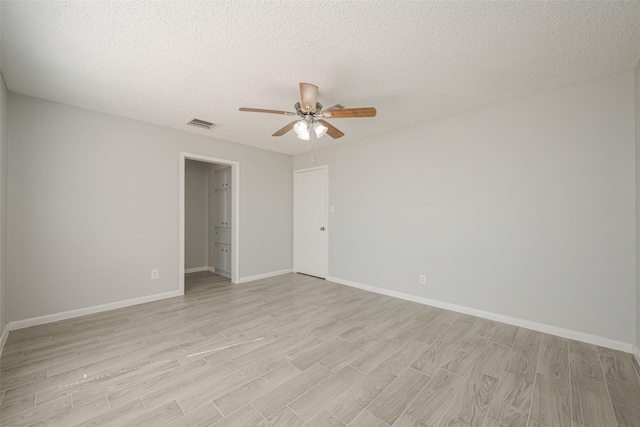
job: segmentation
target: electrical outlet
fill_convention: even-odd
[[[151,270],[151,279],[154,280],[159,278],[159,270]]]
[[[426,284],[426,274],[420,274],[419,277],[419,284],[424,285]]]

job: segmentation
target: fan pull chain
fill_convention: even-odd
[[[311,163],[315,163],[316,159],[315,156],[312,155],[313,149],[313,144],[315,135],[313,134],[315,133],[314,131],[310,131],[310,138],[308,148],[309,146],[308,152],[309,156],[309,160]],[[311,125],[313,123],[312,121]]]

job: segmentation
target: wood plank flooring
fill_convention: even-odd
[[[185,296],[101,313],[11,332],[0,360],[0,426],[233,426],[492,427],[640,427],[640,376],[630,354],[355,289],[303,275],[290,274],[234,286],[225,278],[208,272],[187,274]]]

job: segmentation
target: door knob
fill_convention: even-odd
[[[321,231],[324,231],[325,229],[324,225],[323,227],[320,228]]]

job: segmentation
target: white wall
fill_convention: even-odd
[[[7,165],[8,143],[7,98],[7,91],[4,80],[0,73],[0,337],[8,323],[7,261],[7,183],[8,169]],[[3,344],[0,342],[0,351]]]
[[[604,337],[631,344],[635,340],[634,177],[634,73],[627,73],[389,133],[381,136],[317,151],[315,165],[328,164],[330,203],[336,210],[329,218],[329,272],[331,276],[404,293]],[[294,157],[294,170],[311,166],[308,154]],[[418,274],[427,273],[427,286],[418,285]]]
[[[636,255],[636,326],[636,347],[640,347],[640,61],[634,72],[635,80],[635,187],[636,209],[636,222],[635,227],[636,247],[635,257]]]
[[[179,151],[196,153],[240,162],[240,220],[242,225],[240,239],[240,278],[291,268],[291,198],[292,190],[291,157],[221,140],[9,93],[9,143],[8,234],[8,284],[11,301],[10,320],[19,320],[177,290],[179,274]],[[159,280],[150,280],[150,269],[159,269]]]
[[[209,174],[210,164],[191,160],[186,160],[185,169],[185,268],[208,267],[208,242],[209,212],[208,208],[209,200]]]

